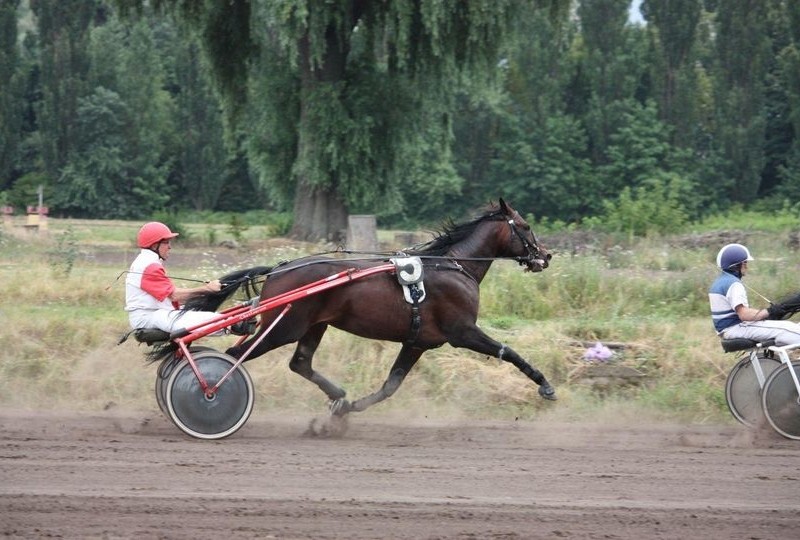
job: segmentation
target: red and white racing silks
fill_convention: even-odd
[[[167,276],[164,267],[161,263],[158,254],[148,249],[143,249],[133,262],[126,277],[126,303],[125,310],[129,312],[141,309],[151,310],[160,309],[176,310],[179,306],[167,298],[175,290],[175,286]]]
[[[173,302],[168,297],[177,289],[166,273],[158,254],[148,249],[142,249],[130,267],[126,279],[126,302],[125,309],[128,313],[131,328],[157,328],[170,333],[180,328],[194,327],[214,319],[218,314],[214,312],[198,311],[182,311],[177,302]]]

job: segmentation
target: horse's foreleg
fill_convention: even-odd
[[[299,340],[295,351],[290,361],[289,366],[291,370],[317,385],[331,400],[338,400],[344,398],[346,394],[345,390],[339,387],[317,372],[312,367],[312,358],[327,328],[326,324],[320,324],[310,328],[306,334]]]
[[[359,412],[364,410],[373,405],[386,399],[393,395],[400,386],[408,373],[412,368],[424,351],[424,349],[415,348],[404,344],[401,350],[392,366],[388,377],[380,389],[369,395],[352,402],[348,402],[342,399],[334,402],[331,409],[332,413],[338,416],[342,416],[350,412]]]
[[[539,395],[546,399],[553,400],[557,399],[554,389],[541,372],[530,365],[521,356],[508,346],[494,340],[477,327],[474,327],[470,330],[459,332],[457,336],[449,341],[451,345],[470,349],[479,353],[495,357],[510,363],[516,367],[531,380],[539,385]]]

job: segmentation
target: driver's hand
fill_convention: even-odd
[[[207,288],[211,291],[216,292],[220,291],[222,287],[221,283],[217,278],[206,283],[206,288]]]

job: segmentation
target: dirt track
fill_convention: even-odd
[[[755,436],[736,426],[611,426],[509,422],[453,425],[425,419],[401,422],[368,416],[354,416],[344,437],[331,439],[303,436],[310,418],[254,417],[231,439],[206,443],[185,437],[163,417],[116,413],[99,416],[4,411],[0,416],[0,534],[8,537],[125,538],[397,538],[420,539],[602,538],[623,539],[662,538],[796,539],[800,534],[800,443],[765,433]]]

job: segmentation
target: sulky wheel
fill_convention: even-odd
[[[800,440],[800,395],[788,366],[784,364],[773,372],[766,381],[762,397],[763,408],[766,418],[775,430],[782,435],[791,439]],[[792,368],[795,374],[800,378],[800,362],[792,362]]]
[[[155,394],[157,403],[162,413],[169,417],[169,415],[166,404],[166,386],[169,379],[169,376],[179,361],[175,356],[170,356],[162,361],[157,370],[155,385]]]
[[[175,354],[162,361],[158,368],[155,384],[155,394],[157,403],[163,414],[169,417],[166,401],[166,389],[171,374],[175,367],[179,364],[180,360]],[[194,355],[202,351],[213,351],[213,348],[205,346],[190,346],[190,352]]]
[[[733,368],[727,378],[725,389],[726,402],[730,411],[737,420],[746,426],[755,427],[759,425],[764,418],[761,395],[761,388],[749,355],[741,359]],[[772,357],[767,357],[759,352],[758,357],[765,379],[776,369],[781,365],[780,361]]]
[[[190,436],[202,439],[221,439],[234,433],[245,423],[252,411],[254,398],[253,383],[248,373],[241,364],[227,377],[213,394],[203,390],[197,377],[187,359],[183,359],[172,371],[166,386],[165,400],[169,417],[180,429]],[[209,391],[229,372],[236,362],[231,356],[215,351],[203,351],[193,356],[197,368],[207,383]]]

